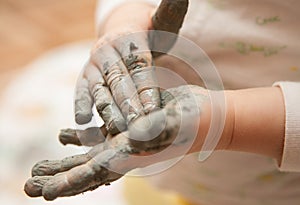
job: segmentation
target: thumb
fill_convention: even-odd
[[[168,134],[170,129],[167,122],[167,117],[166,112],[163,111],[165,110],[159,110],[157,111],[151,112],[151,113],[145,116],[143,116],[137,119],[137,120],[130,124],[129,129],[129,140],[132,146],[138,150],[143,151],[149,151],[154,149],[158,149],[165,144],[169,137]]]

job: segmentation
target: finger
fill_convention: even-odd
[[[105,148],[105,144],[101,143],[93,147],[88,153],[84,154],[76,155],[69,157],[67,157],[61,160],[44,160],[37,163],[33,166],[32,171],[32,176],[41,176],[54,175],[58,173],[66,171],[80,165],[84,164],[97,155],[97,154],[102,152]]]
[[[97,111],[102,118],[105,124],[105,126],[109,133],[113,134],[114,135],[126,129],[126,123],[119,109],[116,105],[114,100],[108,88],[104,86],[105,84],[104,78],[103,78],[101,73],[98,68],[94,65],[93,64],[89,64],[86,69],[86,75],[88,80],[89,78],[89,89],[92,94],[93,95]]]
[[[32,176],[41,176],[54,175],[60,172],[63,172],[77,166],[85,163],[90,160],[92,156],[88,154],[80,154],[82,155],[77,155],[69,157],[67,157],[62,160],[44,160],[37,163],[36,163],[32,169]]]
[[[149,34],[151,49],[153,51],[153,56],[154,58],[166,53],[174,44],[177,38],[177,35],[172,35],[168,34],[168,32],[176,34],[178,33],[183,23],[186,14],[188,9],[189,0],[162,0],[162,1],[152,19],[152,26],[154,30],[167,31],[165,32],[150,32]]]
[[[92,127],[88,128],[85,130],[63,129],[60,131],[59,136],[59,141],[64,145],[71,144],[81,146],[81,145],[86,146],[93,146],[97,144],[102,143],[105,139],[106,134],[107,136],[107,131],[104,125],[101,128],[97,127]]]
[[[45,183],[42,190],[42,194],[46,200],[53,200],[58,197],[67,196],[71,196],[79,194],[89,190],[93,190],[102,185],[107,184],[120,178],[123,175],[108,170],[100,165],[103,164],[108,163],[116,156],[106,156],[105,153],[101,153],[99,157],[100,157],[102,161],[101,160],[100,164],[98,160],[90,160],[85,164],[76,167],[66,172],[58,174],[54,176]]]
[[[47,181],[51,179],[52,176],[36,176],[34,177],[33,177],[28,180],[27,181],[24,186],[24,190],[27,195],[31,197],[37,197],[42,196],[42,189],[44,185]]]
[[[91,191],[102,185],[109,185],[113,181],[119,179],[122,175],[112,172],[111,172],[95,163],[95,165],[85,164],[74,168],[68,171],[51,176],[36,176],[31,178],[25,183],[24,190],[27,195],[31,197],[36,197],[43,196],[47,200],[53,200],[58,197],[73,196],[84,192],[89,190]],[[92,159],[91,162],[95,162]]]
[[[152,24],[154,29],[157,30],[161,30],[175,33],[179,33],[178,32],[182,25],[186,14],[188,9],[189,0],[162,0],[157,10],[152,19]]]
[[[105,47],[98,48],[93,55],[93,62],[99,67],[110,90],[113,96],[116,103],[120,109],[125,118],[128,123],[139,116],[144,114],[143,112],[143,108],[140,102],[139,103],[139,98],[136,90],[134,84],[128,74],[126,68],[117,52],[113,47],[109,46],[103,46]]]
[[[72,164],[68,168],[73,167],[67,171],[64,169],[58,168],[54,176],[35,176],[27,181],[24,188],[26,193],[30,196],[36,197],[37,196],[43,196],[47,200],[53,200],[58,197],[75,195],[89,190],[93,190],[99,186],[104,184],[106,185],[120,178],[125,173],[131,169],[136,168],[135,166],[129,166],[127,162],[131,161],[129,155],[137,152],[130,147],[128,143],[128,136],[126,132],[110,139],[108,144],[103,143],[96,146],[89,152],[89,156],[91,156],[93,160],[88,160],[82,164],[74,167],[74,165],[79,164],[75,161],[71,162],[74,158],[68,158],[68,160],[62,160],[61,163],[70,160],[67,164]],[[51,163],[50,167],[63,167],[61,166],[54,166]],[[111,170],[119,170],[118,172],[110,171],[107,168]],[[65,171],[59,173],[57,171]]]
[[[89,91],[88,82],[88,80],[83,76],[85,75],[81,75],[78,80],[76,85],[75,94],[75,100],[74,104],[75,112],[75,119],[76,123],[81,124],[85,124],[91,121],[93,115],[92,113],[93,99]]]
[[[167,90],[165,90],[161,92],[161,101],[162,107],[164,107],[171,101],[175,98],[173,94],[172,96],[172,93]]]
[[[124,38],[115,40],[113,44],[115,48],[120,54],[122,58],[124,63],[127,68],[136,88],[139,95],[139,98],[143,106],[145,114],[151,111],[160,107],[160,97],[158,85],[157,81],[155,77],[155,71],[152,65],[152,58],[151,53],[148,47],[147,33],[138,32],[140,33],[136,33],[127,35],[125,40]]]

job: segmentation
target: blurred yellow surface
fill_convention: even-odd
[[[130,205],[154,205],[152,204],[159,205],[164,205],[168,204],[177,205],[192,205],[185,200],[177,194],[172,192],[163,191],[156,188],[152,186],[144,179],[140,177],[125,177],[124,188],[124,194],[128,201]]]

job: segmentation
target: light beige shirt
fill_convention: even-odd
[[[279,168],[274,160],[262,156],[245,153],[217,151],[209,159],[202,163],[197,161],[197,155],[188,156],[171,168],[160,174],[150,177],[160,187],[177,191],[188,199],[198,204],[209,205],[279,205],[286,204],[293,205],[300,204],[300,59],[300,0],[264,0],[260,1],[246,0],[190,0],[189,10],[182,29],[181,34],[199,45],[208,55],[217,68],[226,89],[236,89],[276,85],[281,87],[284,96],[286,112],[285,142],[282,162]],[[104,20],[106,15],[119,4],[130,1],[121,0],[101,1],[98,8],[98,23]],[[159,1],[153,0],[143,0],[157,5]]]

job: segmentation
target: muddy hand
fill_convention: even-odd
[[[158,111],[153,112],[146,116],[142,116],[129,126],[129,132],[124,132],[119,134],[114,137],[107,137],[103,143],[95,145],[88,153],[65,158],[62,160],[45,160],[38,163],[32,168],[32,177],[25,183],[25,191],[29,196],[34,197],[42,196],[47,200],[53,200],[58,197],[68,196],[72,196],[89,190],[93,190],[102,185],[106,185],[118,179],[129,171],[138,167],[144,167],[154,163],[189,153],[196,137],[199,120],[199,113],[203,103],[207,101],[208,97],[206,90],[196,86],[183,86],[162,92],[162,103],[164,108]],[[62,131],[60,135],[65,144],[74,143],[78,137],[76,135],[77,132],[71,129],[67,129]],[[89,139],[96,143],[95,139]],[[146,159],[145,156],[151,156]],[[153,153],[155,156],[151,157]]]
[[[124,173],[128,171],[123,167],[112,167],[114,166],[127,164],[128,153],[132,152],[127,140],[126,133],[118,135],[114,138],[93,147],[88,153],[65,158],[62,160],[45,160],[37,163],[32,170],[32,177],[26,183],[24,189],[28,196],[35,197],[42,196],[47,200],[53,200],[58,197],[71,196],[79,194],[89,190],[93,190],[102,185],[108,185],[109,183],[118,179],[123,175],[118,173]],[[69,129],[67,132],[71,135],[76,132]],[[117,172],[111,171],[108,169],[115,170],[120,170]]]
[[[157,47],[158,42],[165,42],[168,50],[174,43],[174,39],[164,39],[160,36],[151,35],[142,31],[154,29],[177,33],[181,27],[187,8],[188,0],[163,0],[152,19],[152,22],[147,19],[140,25],[121,26],[117,29],[106,33],[100,38],[92,52],[91,57],[86,65],[82,74],[78,81],[75,98],[75,119],[78,124],[84,124],[89,122],[92,117],[92,107],[95,103],[98,112],[103,119],[107,130],[113,135],[125,130],[127,125],[139,116],[144,115],[160,107],[161,106],[159,88],[155,76],[155,71],[152,62],[152,55],[149,47]]]

